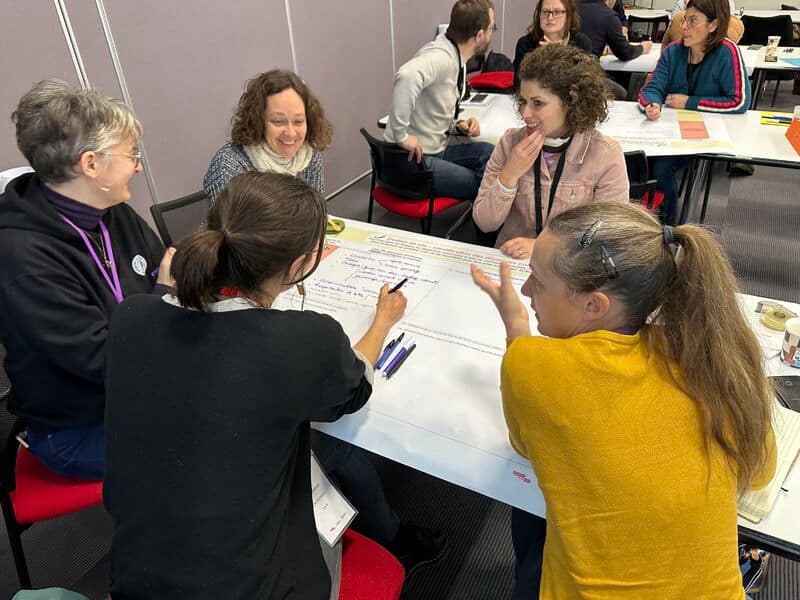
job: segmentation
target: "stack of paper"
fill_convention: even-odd
[[[762,489],[749,491],[740,497],[738,503],[738,513],[744,518],[757,523],[761,521],[771,510],[780,492],[783,483],[800,449],[800,413],[791,410],[780,405],[776,400],[774,405],[773,420],[773,427],[777,448],[777,461],[775,475],[768,485]]]

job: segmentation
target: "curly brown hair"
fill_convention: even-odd
[[[581,19],[576,4],[576,0],[560,0],[566,12],[565,21],[567,25],[567,31],[572,34],[576,33],[580,29]],[[539,0],[534,11],[531,25],[527,28],[527,33],[532,36],[535,41],[544,39],[544,34],[541,25],[541,8],[544,0]]]
[[[569,135],[579,131],[589,131],[606,118],[608,113],[607,101],[612,97],[606,85],[604,71],[595,57],[573,46],[556,44],[549,44],[527,55],[522,61],[519,72],[520,83],[533,79],[542,87],[546,88],[560,99],[564,107],[565,115],[565,127]],[[523,100],[516,91],[518,103]]]
[[[333,130],[332,124],[326,119],[324,111],[319,101],[302,80],[293,72],[281,70],[271,70],[250,79],[247,83],[231,120],[231,142],[243,145],[254,145],[264,141],[266,104],[268,97],[290,88],[296,91],[304,103],[308,127],[306,141],[314,150],[323,151],[330,147]]]

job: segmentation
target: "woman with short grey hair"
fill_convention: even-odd
[[[21,99],[11,118],[15,126],[18,148],[34,170],[11,181],[0,198],[0,339],[8,352],[5,367],[14,390],[8,408],[23,419],[31,452],[52,470],[68,476],[97,479],[104,475],[104,383],[106,334],[112,313],[127,295],[139,293],[165,293],[171,282],[169,271],[171,254],[147,225],[126,203],[130,199],[129,180],[141,170],[139,144],[144,130],[133,111],[122,102],[92,90],[85,90],[52,78],[35,84]]]

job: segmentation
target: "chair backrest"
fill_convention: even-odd
[[[739,43],[742,45],[759,44],[766,44],[768,36],[781,36],[780,46],[789,46],[793,45],[793,33],[791,16],[785,15],[779,15],[771,17],[757,17],[745,15],[741,18],[744,25],[744,34]]]
[[[650,179],[648,169],[647,159],[644,151],[630,151],[624,153],[630,189],[629,195],[631,199],[641,200],[646,192],[655,189],[656,183],[655,179]]]
[[[16,456],[18,446],[17,435],[23,431],[22,421],[8,410],[8,401],[11,394],[11,384],[5,370],[6,351],[4,346],[0,343],[0,485],[3,495],[15,489],[14,476]]]
[[[3,193],[8,183],[14,179],[25,173],[33,172],[32,168],[28,166],[23,166],[0,171],[0,194]]]
[[[670,18],[666,14],[662,16],[652,17],[640,17],[632,15],[628,17],[629,31],[629,38],[633,41],[643,41],[647,35],[654,41],[659,41],[669,25]],[[635,25],[645,25],[638,30]]]
[[[367,142],[369,146],[374,177],[382,187],[395,194],[412,199],[426,199],[431,197],[432,190],[433,173],[422,163],[417,163],[413,160],[409,161],[408,152],[398,145],[379,140],[368,133],[365,129],[361,128],[360,132]]]
[[[184,237],[199,230],[206,221],[209,207],[209,201],[205,194],[200,191],[172,201],[151,205],[150,211],[161,239],[167,247],[179,241]]]

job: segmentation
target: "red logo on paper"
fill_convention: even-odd
[[[523,473],[515,470],[511,472],[514,476],[523,482],[527,484],[530,484],[531,482],[530,478]]]

